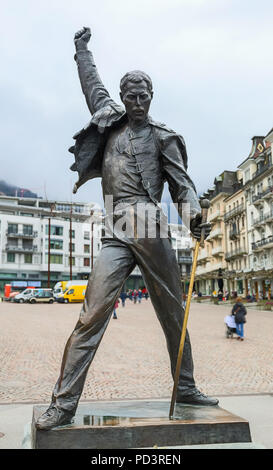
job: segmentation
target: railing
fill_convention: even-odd
[[[273,218],[273,210],[272,210],[267,213],[260,215],[261,216],[253,220],[252,226],[253,225],[257,225],[257,224],[269,222],[269,220]]]
[[[26,247],[18,246],[8,245],[7,243],[6,247],[6,251],[9,252],[23,252],[30,253],[37,252],[38,248],[36,245],[31,247]]]
[[[229,211],[224,214],[224,221],[226,221],[234,216],[239,214],[240,213],[245,210],[245,205],[243,202],[236,207]]]
[[[16,232],[9,232],[7,229],[6,234],[6,236],[9,237],[15,237],[30,238],[34,238],[38,236],[38,232],[36,231],[31,232],[33,233]]]
[[[225,255],[225,259],[228,260],[238,256],[243,255],[248,253],[248,251],[246,247],[239,247],[234,250],[230,250],[232,251],[226,253]]]
[[[271,235],[266,238],[264,238],[256,242],[252,242],[252,249],[253,251],[258,249],[268,244],[269,244],[273,243],[273,235]]]
[[[258,176],[263,173],[273,165],[270,163],[269,163],[265,165],[260,168],[252,175],[252,179],[256,178]]]
[[[186,264],[192,264],[192,259],[189,255],[188,257],[186,256],[179,256],[178,259],[178,263],[183,264],[183,263]]]
[[[237,229],[233,229],[235,230],[231,230],[229,234],[229,238],[232,240],[234,240],[238,238],[240,234],[239,233]]]

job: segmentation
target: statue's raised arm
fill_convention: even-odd
[[[89,27],[84,27],[75,34],[74,38],[74,42],[76,50],[75,60],[76,60],[78,67],[78,71],[82,89],[86,99],[87,104],[91,114],[93,114],[102,108],[108,105],[112,105],[117,106],[115,102],[111,98],[108,92],[104,86],[97,71],[96,65],[95,65],[92,53],[88,49],[88,43],[91,37],[91,31]]]

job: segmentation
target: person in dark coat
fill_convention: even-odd
[[[120,296],[122,303],[122,307],[125,307],[125,303],[127,296],[126,292],[124,291],[122,292],[121,292]]]
[[[246,323],[246,321],[245,317],[247,313],[247,311],[243,303],[242,304],[242,299],[238,297],[232,309],[232,314],[236,315],[235,316],[236,330],[236,332],[238,336],[237,340],[239,340],[243,341],[244,339],[244,323]]]

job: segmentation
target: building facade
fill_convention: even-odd
[[[169,227],[171,235],[172,248],[174,249],[180,272],[183,292],[187,292],[191,270],[192,262],[192,239],[190,235],[189,231],[184,225],[180,224],[174,224],[170,223]]]
[[[199,254],[196,276],[195,288],[204,294],[211,295],[213,291],[222,291],[244,296],[249,294],[261,299],[273,298],[273,166],[272,161],[273,139],[273,129],[265,136],[256,136],[252,138],[252,146],[249,156],[240,164],[235,172],[223,172],[215,181],[214,187],[202,195],[210,200],[210,206],[208,219],[212,224],[212,230]]]
[[[246,274],[249,268],[248,249],[248,234],[246,210],[245,198],[245,194],[242,183],[240,188],[232,194],[225,198],[224,202],[225,206],[224,223],[225,221],[225,258],[227,265],[225,276],[226,280],[226,290],[231,293],[236,292],[241,295],[246,295],[248,290]],[[241,173],[238,171],[238,180],[241,180]]]
[[[37,285],[44,287],[48,285],[53,286],[58,280],[81,279],[86,279],[101,247],[102,216],[101,211],[95,209],[94,203],[87,204],[47,201],[42,199],[0,196],[0,290],[2,294],[4,284],[11,283],[18,286]],[[90,211],[94,211],[92,220]],[[91,232],[93,228],[93,238]]]
[[[226,247],[226,234],[224,217],[225,213],[225,199],[232,194],[239,184],[236,172],[225,171],[214,180],[214,187],[202,195],[210,201],[210,207],[208,213],[208,221],[212,226],[211,233],[204,243],[204,247],[200,249],[197,264],[195,283],[195,290],[209,296],[215,291],[223,291],[227,289],[226,277],[227,271],[227,261],[225,257]]]
[[[12,284],[15,289],[30,286],[53,287],[57,281],[75,279],[87,279],[92,269],[101,248],[101,238],[103,226],[103,212],[92,203],[70,203],[59,201],[48,201],[37,198],[11,197],[0,195],[0,295],[3,295],[4,284]],[[181,224],[169,224],[171,235],[172,245],[175,251],[182,277],[190,273],[191,261],[191,239],[189,234]],[[140,269],[136,266],[124,286],[124,290],[138,288],[144,286]]]
[[[239,167],[242,171],[243,175],[247,217],[248,239],[248,267],[246,270],[247,286],[247,290],[257,298],[268,298],[272,297],[273,291],[273,170],[272,159],[273,137],[273,129],[265,137],[261,136],[255,136],[252,140],[252,148],[248,157],[242,163]]]

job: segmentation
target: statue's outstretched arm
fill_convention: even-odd
[[[92,115],[93,114],[107,105],[112,104],[116,104],[111,98],[108,92],[104,86],[97,71],[96,65],[95,65],[92,53],[88,49],[87,45],[91,37],[91,33],[90,28],[85,27],[75,34],[74,40],[76,51],[75,59],[77,63],[79,76],[83,92],[89,109]]]

